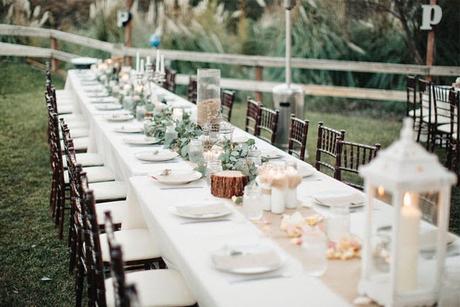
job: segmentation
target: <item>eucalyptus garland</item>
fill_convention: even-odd
[[[158,112],[155,112],[153,116],[152,121],[149,127],[145,127],[148,131],[147,130],[147,134],[153,136],[158,139],[159,139],[160,143],[164,143],[166,127],[173,124],[174,122],[172,118],[172,109],[170,108],[165,108]]]
[[[182,120],[176,122],[176,127],[175,129],[177,133],[177,138],[169,142],[164,144],[166,148],[176,151],[182,158],[188,160],[188,145],[192,139],[194,139],[198,137],[202,134],[202,130],[200,128],[196,123],[191,120],[191,115],[188,113],[184,113]]]
[[[236,170],[241,171],[244,175],[249,176],[250,180],[254,180],[257,175],[257,168],[253,161],[247,158],[251,149],[255,149],[255,142],[253,139],[249,139],[249,140],[243,143],[233,143],[229,140],[225,141],[223,145],[223,154],[219,157],[222,162],[222,166],[223,170]]]

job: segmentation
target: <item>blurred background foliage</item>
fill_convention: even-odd
[[[414,64],[424,64],[427,32],[418,30],[421,19],[421,5],[429,1],[422,0],[298,0],[293,13],[293,44],[292,53],[293,57]],[[284,56],[284,17],[283,0],[135,0],[132,8],[134,27],[133,44],[137,47],[148,47],[149,37],[154,33],[162,36],[161,48],[221,53],[235,53],[255,55]],[[123,43],[123,32],[116,24],[116,12],[124,7],[124,0],[1,0],[0,5],[0,18],[3,23],[49,27],[80,34],[115,43]],[[406,76],[399,75],[293,69],[293,82],[389,89],[403,89]],[[439,0],[438,4],[443,8],[443,19],[436,29],[436,65],[460,66],[460,0]],[[220,68],[224,77],[254,79],[254,69],[224,65],[207,65],[203,63],[175,62],[171,65],[181,73],[193,74],[197,68],[206,66]],[[320,110],[340,109],[365,110],[376,103],[327,98],[327,104],[324,97],[312,97],[308,105]],[[68,51],[93,56],[108,56],[102,52],[64,44],[62,48]],[[285,78],[281,68],[264,69],[264,80],[281,81]],[[402,107],[400,103],[387,102],[379,105],[385,112],[400,113]],[[452,78],[434,80],[450,84]]]

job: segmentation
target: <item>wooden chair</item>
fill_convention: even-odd
[[[303,161],[305,160],[305,157],[307,140],[309,124],[309,120],[302,120],[295,117],[292,113],[290,124],[290,130],[288,142],[288,153],[294,156]]]
[[[196,76],[191,76],[193,75],[189,76],[189,82],[187,88],[187,100],[193,103],[194,104],[196,104],[197,100],[197,81]]]
[[[175,70],[166,68],[168,69],[165,70],[165,80],[162,87],[169,91],[174,93],[176,88],[176,76],[177,72]]]
[[[245,121],[245,131],[251,133],[251,134],[256,135],[259,123],[260,117],[260,111],[261,103],[248,97],[247,102],[247,109]]]
[[[272,110],[268,108],[261,106],[259,110],[259,123],[258,123],[255,136],[256,136],[272,144],[274,144],[276,140],[276,135],[278,124],[279,114],[279,110]]]
[[[321,171],[322,168],[326,168],[332,176],[335,172],[335,160],[337,156],[337,142],[340,140],[345,140],[345,134],[346,134],[344,130],[339,131],[325,126],[321,121],[318,125],[318,132],[316,152],[316,159],[315,166],[318,171]]]
[[[106,213],[106,228],[108,244],[110,251],[111,275],[113,276],[105,281],[106,299],[109,306],[129,306],[128,298],[126,294],[126,283],[129,282],[135,283],[139,292],[140,300],[147,306],[191,306],[196,304],[196,300],[192,296],[179,272],[169,269],[163,269],[144,271],[138,271],[125,274],[122,247],[117,240],[114,234],[111,219],[110,213]],[[162,283],[162,289],[167,288],[177,290],[174,292],[161,291],[161,293],[155,290]],[[114,304],[111,303],[113,299]]]
[[[137,289],[135,285],[134,284],[130,284],[126,286],[125,290],[126,292],[127,302],[129,302],[130,303],[126,306],[129,307],[140,307],[142,306],[138,296]]]
[[[450,111],[451,111],[450,95],[451,88],[442,86],[432,85],[433,93],[433,102],[434,120],[431,124],[432,129],[431,132],[431,150],[433,151],[437,143],[442,147],[448,148],[449,139],[451,134],[450,125],[451,115]]]
[[[236,96],[234,91],[227,90],[223,90],[222,92],[222,96],[221,100],[222,104],[222,115],[223,119],[229,122],[231,121],[232,110],[235,99],[235,95]]]
[[[381,149],[381,144],[376,144],[372,146],[339,140],[337,142],[337,150],[335,168],[335,173],[334,177],[338,180],[358,189],[363,190],[363,185],[356,182],[359,182],[358,170],[359,166],[369,163],[372,159],[376,157],[377,152]],[[349,176],[346,176],[353,173],[354,179]]]

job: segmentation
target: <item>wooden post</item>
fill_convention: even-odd
[[[426,65],[430,67],[434,64],[435,48],[435,33],[434,28],[428,32],[427,41],[426,61]],[[430,4],[432,5],[436,5],[437,4],[437,0],[430,0]],[[431,81],[433,76],[430,75],[426,76],[426,79],[430,81]]]
[[[132,20],[130,20],[124,29],[124,46],[127,47],[132,47],[132,33],[133,25]],[[134,0],[127,0],[125,1],[126,9],[129,13],[133,4]],[[131,64],[131,57],[127,56],[125,56],[124,63],[130,66]]]
[[[255,80],[258,81],[263,81],[263,67],[259,66],[256,66],[255,69]],[[255,96],[256,100],[262,102],[263,97],[263,93],[259,91],[256,91]]]
[[[58,60],[53,57],[53,55],[51,55],[51,70],[52,72],[56,72],[58,70],[59,62]],[[56,38],[52,37],[50,37],[50,48],[53,50],[58,50],[58,43]]]

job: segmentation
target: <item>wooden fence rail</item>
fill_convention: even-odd
[[[35,57],[47,57],[69,62],[75,55],[57,50],[58,46],[57,40],[107,52],[113,55],[134,57],[138,53],[142,56],[153,55],[152,49],[142,48],[130,48],[122,45],[105,42],[75,34],[49,29],[0,24],[0,35],[9,36],[24,36],[48,38],[51,40],[51,49],[19,45],[14,46],[4,44],[0,44],[0,55],[11,55]],[[224,79],[222,85],[231,89],[256,91],[260,97],[260,92],[271,92],[272,87],[280,83],[262,81],[263,69],[270,67],[285,67],[284,58],[278,57],[243,55],[171,50],[162,50],[166,59],[180,61],[248,66],[255,69],[255,81],[251,80]],[[460,66],[434,66],[371,62],[346,61],[318,59],[292,58],[292,68],[319,70],[362,72],[369,73],[431,75],[434,76],[460,76]],[[400,91],[316,85],[303,85],[307,95],[315,95],[380,100],[404,100],[404,93]],[[178,75],[178,83],[183,84],[188,80],[186,76]]]

